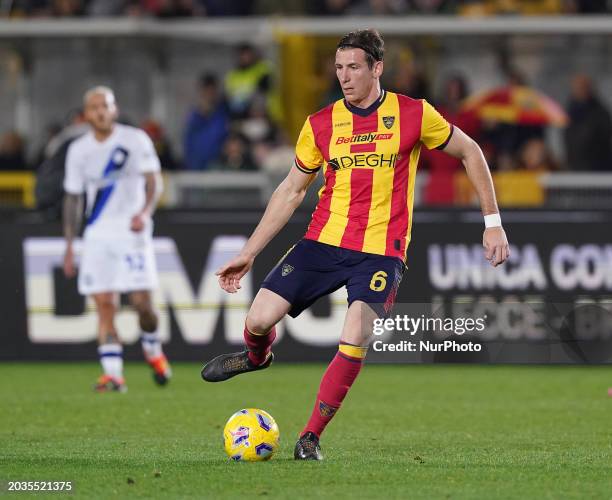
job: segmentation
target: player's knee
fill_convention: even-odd
[[[114,315],[116,308],[115,303],[111,300],[99,300],[97,303],[97,307],[98,313],[100,317],[105,319],[112,318]]]
[[[358,346],[368,346],[374,334],[367,328],[359,325],[353,328],[345,328],[341,336],[341,341],[350,344]]]
[[[146,295],[139,293],[134,293],[129,296],[131,306],[139,313],[143,312],[151,308],[151,303],[150,299]]]
[[[140,328],[145,332],[155,332],[158,327],[158,316],[151,308],[140,310],[138,312]]]
[[[268,333],[274,325],[274,320],[265,311],[259,310],[255,310],[251,309],[247,315],[246,324],[247,329],[251,332],[260,335]]]

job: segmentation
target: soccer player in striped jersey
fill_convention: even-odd
[[[295,317],[321,297],[345,286],[348,292],[348,309],[337,352],[322,378],[312,413],[296,445],[294,455],[298,460],[318,460],[322,458],[319,442],[323,430],[336,413],[362,367],[372,332],[367,326],[374,318],[389,316],[402,276],[411,230],[416,169],[421,147],[436,148],[461,159],[478,194],[485,221],[483,241],[485,256],[494,267],[505,261],[509,254],[508,242],[502,227],[490,172],[479,146],[458,128],[451,125],[427,102],[386,91],[379,86],[383,68],[384,41],[376,30],[359,30],[345,35],[337,46],[335,66],[344,97],[307,118],[297,142],[295,164],[271,197],[262,219],[240,254],[217,271],[220,286],[231,294],[240,289],[240,280],[251,269],[254,259],[286,223],[300,203],[319,170],[323,171],[324,181],[319,200],[305,235],[281,260],[265,279],[248,313],[244,331],[246,351],[218,356],[203,367],[202,378],[215,383],[242,373],[268,368],[274,359],[270,348],[275,338],[275,325],[287,314]]]
[[[64,186],[65,192],[63,218],[66,249],[64,260],[64,272],[69,278],[76,274],[73,241],[79,231],[82,195],[87,195],[87,216],[78,275],[78,286],[80,294],[93,296],[98,316],[98,352],[103,371],[95,386],[96,391],[126,391],[123,373],[122,345],[114,321],[117,309],[119,293],[129,293],[131,303],[138,315],[143,353],[153,372],[154,380],[160,385],[166,384],[170,377],[171,371],[157,335],[158,317],[152,304],[151,290],[158,284],[152,237],[153,225],[151,218],[161,191],[160,163],[151,140],[142,130],[116,122],[118,111],[111,88],[99,86],[89,90],[84,97],[84,111],[91,130],[71,144],[67,153]]]

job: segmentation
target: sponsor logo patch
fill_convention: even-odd
[[[294,269],[294,267],[288,264],[284,264],[282,267],[282,276],[284,277],[291,273]]]
[[[393,133],[367,133],[365,134],[356,134],[349,136],[339,136],[336,140],[336,145],[344,144],[367,143],[372,143],[376,141],[388,140],[393,137]],[[386,117],[382,119],[390,118],[394,121],[394,117]],[[393,122],[387,127],[388,128],[392,127]]]
[[[397,154],[371,153],[361,153],[359,154],[355,154],[333,158],[328,161],[328,165],[334,170],[338,170],[356,167],[358,168],[371,167],[381,167],[394,168],[399,157]]]
[[[322,401],[319,401],[319,412],[321,416],[326,417],[331,417],[335,414],[338,409],[329,405]]]

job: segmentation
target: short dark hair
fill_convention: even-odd
[[[200,75],[198,79],[198,83],[201,88],[206,87],[214,87],[218,86],[218,77],[213,73],[208,72]]]
[[[375,62],[384,60],[384,41],[377,29],[366,29],[353,31],[343,36],[340,40],[336,49],[359,48],[365,52],[367,62],[370,69],[372,68]]]

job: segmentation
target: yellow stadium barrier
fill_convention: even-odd
[[[279,33],[275,35],[280,47],[281,70],[280,79],[280,93],[283,97],[282,104],[284,119],[284,124],[294,142],[298,136],[305,119],[308,115],[317,111],[321,106],[321,100],[329,84],[324,67],[320,62],[334,53],[335,38]]]
[[[35,204],[34,187],[35,189],[35,175],[30,172],[0,172],[0,206],[11,207],[20,207],[33,208]]]
[[[545,199],[545,192],[540,182],[541,172],[522,171],[517,171],[501,172],[493,174],[493,179],[495,186],[498,203],[500,206],[511,207],[532,207],[544,205]],[[454,180],[455,194],[455,203],[459,205],[474,205],[478,203],[477,196],[465,172],[458,172],[455,176]]]

